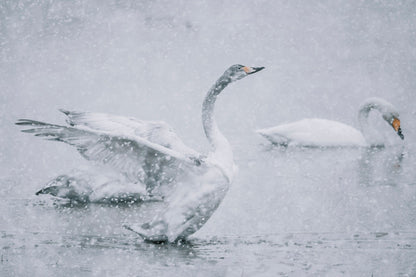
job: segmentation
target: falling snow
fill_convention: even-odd
[[[0,276],[7,276],[292,276],[414,276],[416,272],[416,126],[415,122],[416,90],[416,5],[411,1],[241,1],[180,1],[80,0],[22,1],[2,0],[0,7]],[[80,169],[88,171],[89,163],[72,147],[62,143],[45,141],[23,133],[14,123],[22,117],[58,124],[65,124],[65,117],[58,109],[107,113],[145,120],[167,122],[186,145],[202,153],[208,153],[210,148],[201,124],[201,104],[206,93],[221,74],[232,64],[266,67],[263,71],[230,85],[218,98],[215,109],[218,126],[230,142],[238,169],[231,186],[221,204],[206,224],[186,241],[176,244],[147,244],[136,234],[122,226],[131,223],[140,224],[152,219],[158,210],[161,200],[94,203],[72,203],[45,195],[34,195],[51,179]],[[254,131],[311,117],[333,120],[358,128],[357,112],[361,104],[370,96],[385,99],[398,109],[404,140],[400,139],[375,111],[369,115],[368,132],[382,140],[385,147],[365,147],[329,148],[275,147]]]

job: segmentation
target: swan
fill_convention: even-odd
[[[105,172],[100,171],[92,172],[94,168],[88,168],[88,170],[74,170],[69,174],[63,174],[49,181],[44,188],[36,192],[36,195],[47,194],[63,200],[72,203],[84,204],[89,203],[121,203],[132,204],[136,202],[149,201],[161,201],[160,197],[154,196],[148,194],[144,185],[131,182],[119,175],[113,176]]]
[[[214,108],[217,97],[227,85],[263,69],[265,67],[250,67],[237,64],[229,67],[210,89],[206,95],[202,105],[202,123],[205,134],[210,144],[211,151],[205,156],[186,146],[174,132],[172,128],[164,122],[144,121],[131,118],[98,113],[80,112],[61,110],[67,117],[68,126],[56,125],[28,119],[21,119],[16,122],[17,125],[30,127],[21,131],[51,140],[64,142],[75,147],[82,156],[88,160],[105,165],[120,172],[130,182],[146,186],[147,193],[163,192],[166,197],[163,202],[167,205],[157,213],[149,223],[136,225],[125,225],[126,228],[137,233],[145,240],[155,242],[165,241],[172,242],[185,239],[202,227],[214,212],[224,197],[233,179],[235,168],[232,151],[229,143],[219,130],[214,117]],[[76,187],[63,178],[63,185],[54,185],[61,182],[62,176],[53,183],[53,189],[44,188],[39,193],[53,193],[59,196],[76,195]],[[60,189],[72,192],[59,194]]]
[[[368,116],[371,110],[377,110],[381,113],[382,117],[388,124],[392,126],[402,140],[404,139],[400,125],[399,114],[394,106],[385,100],[380,98],[373,97],[364,101],[359,110],[358,116],[361,132],[353,127],[340,122],[325,119],[313,118],[309,118],[269,128],[256,130],[256,132],[264,137],[274,144],[286,146],[290,145],[312,147],[342,147],[355,146],[362,147],[367,146],[366,135]]]

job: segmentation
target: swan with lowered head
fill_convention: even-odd
[[[314,118],[310,118],[269,128],[255,131],[264,137],[274,144],[288,146],[288,145],[312,147],[338,147],[361,146],[367,146],[366,135],[368,116],[371,110],[378,110],[381,114],[383,119],[390,125],[391,125],[401,139],[404,139],[401,129],[400,124],[399,114],[394,106],[385,100],[373,97],[366,100],[361,106],[358,113],[359,124],[362,132],[350,126],[340,122],[324,119]]]
[[[208,92],[203,102],[202,109],[202,121],[204,130],[211,147],[211,151],[208,155],[204,156],[185,146],[179,138],[167,124],[162,122],[151,122],[105,114],[63,111],[68,117],[69,126],[56,125],[27,119],[21,119],[15,124],[31,127],[22,131],[51,140],[61,141],[76,147],[80,154],[87,159],[106,165],[121,172],[129,181],[138,185],[145,185],[148,193],[164,192],[166,207],[157,213],[152,221],[138,226],[130,225],[126,227],[142,236],[145,240],[154,241],[174,241],[188,237],[202,227],[219,205],[224,197],[233,178],[235,167],[231,148],[227,140],[219,130],[214,117],[214,108],[217,97],[225,87],[231,83],[263,69],[265,67],[251,67],[239,65],[233,65],[225,71]],[[46,191],[59,192],[62,185]],[[68,192],[68,186],[66,182],[63,189]],[[72,195],[76,194],[72,188]]]

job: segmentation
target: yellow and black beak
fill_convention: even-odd
[[[402,133],[400,125],[400,120],[398,118],[394,118],[391,124],[394,129],[402,140],[404,139],[404,135]]]
[[[263,67],[252,67],[244,66],[242,69],[248,74],[252,74],[261,70],[265,68]]]

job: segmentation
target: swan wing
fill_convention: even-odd
[[[148,186],[153,187],[160,184],[173,181],[177,176],[185,167],[194,166],[198,166],[202,162],[198,156],[191,156],[174,150],[150,141],[142,137],[125,134],[121,132],[99,131],[83,126],[65,126],[57,125],[26,119],[21,119],[15,124],[31,127],[21,131],[34,134],[35,136],[44,137],[49,140],[62,141],[77,148],[78,152],[88,160],[94,161],[103,164],[108,165],[126,175],[128,179],[134,182],[140,181]]]
[[[166,123],[162,121],[145,121],[134,118],[101,113],[83,112],[71,111],[60,109],[67,117],[68,124],[72,126],[84,126],[97,131],[111,132],[115,130],[123,134],[131,136],[137,136],[146,140],[157,144],[191,157],[198,157],[201,155],[194,150],[186,146],[174,131],[174,129]]]

